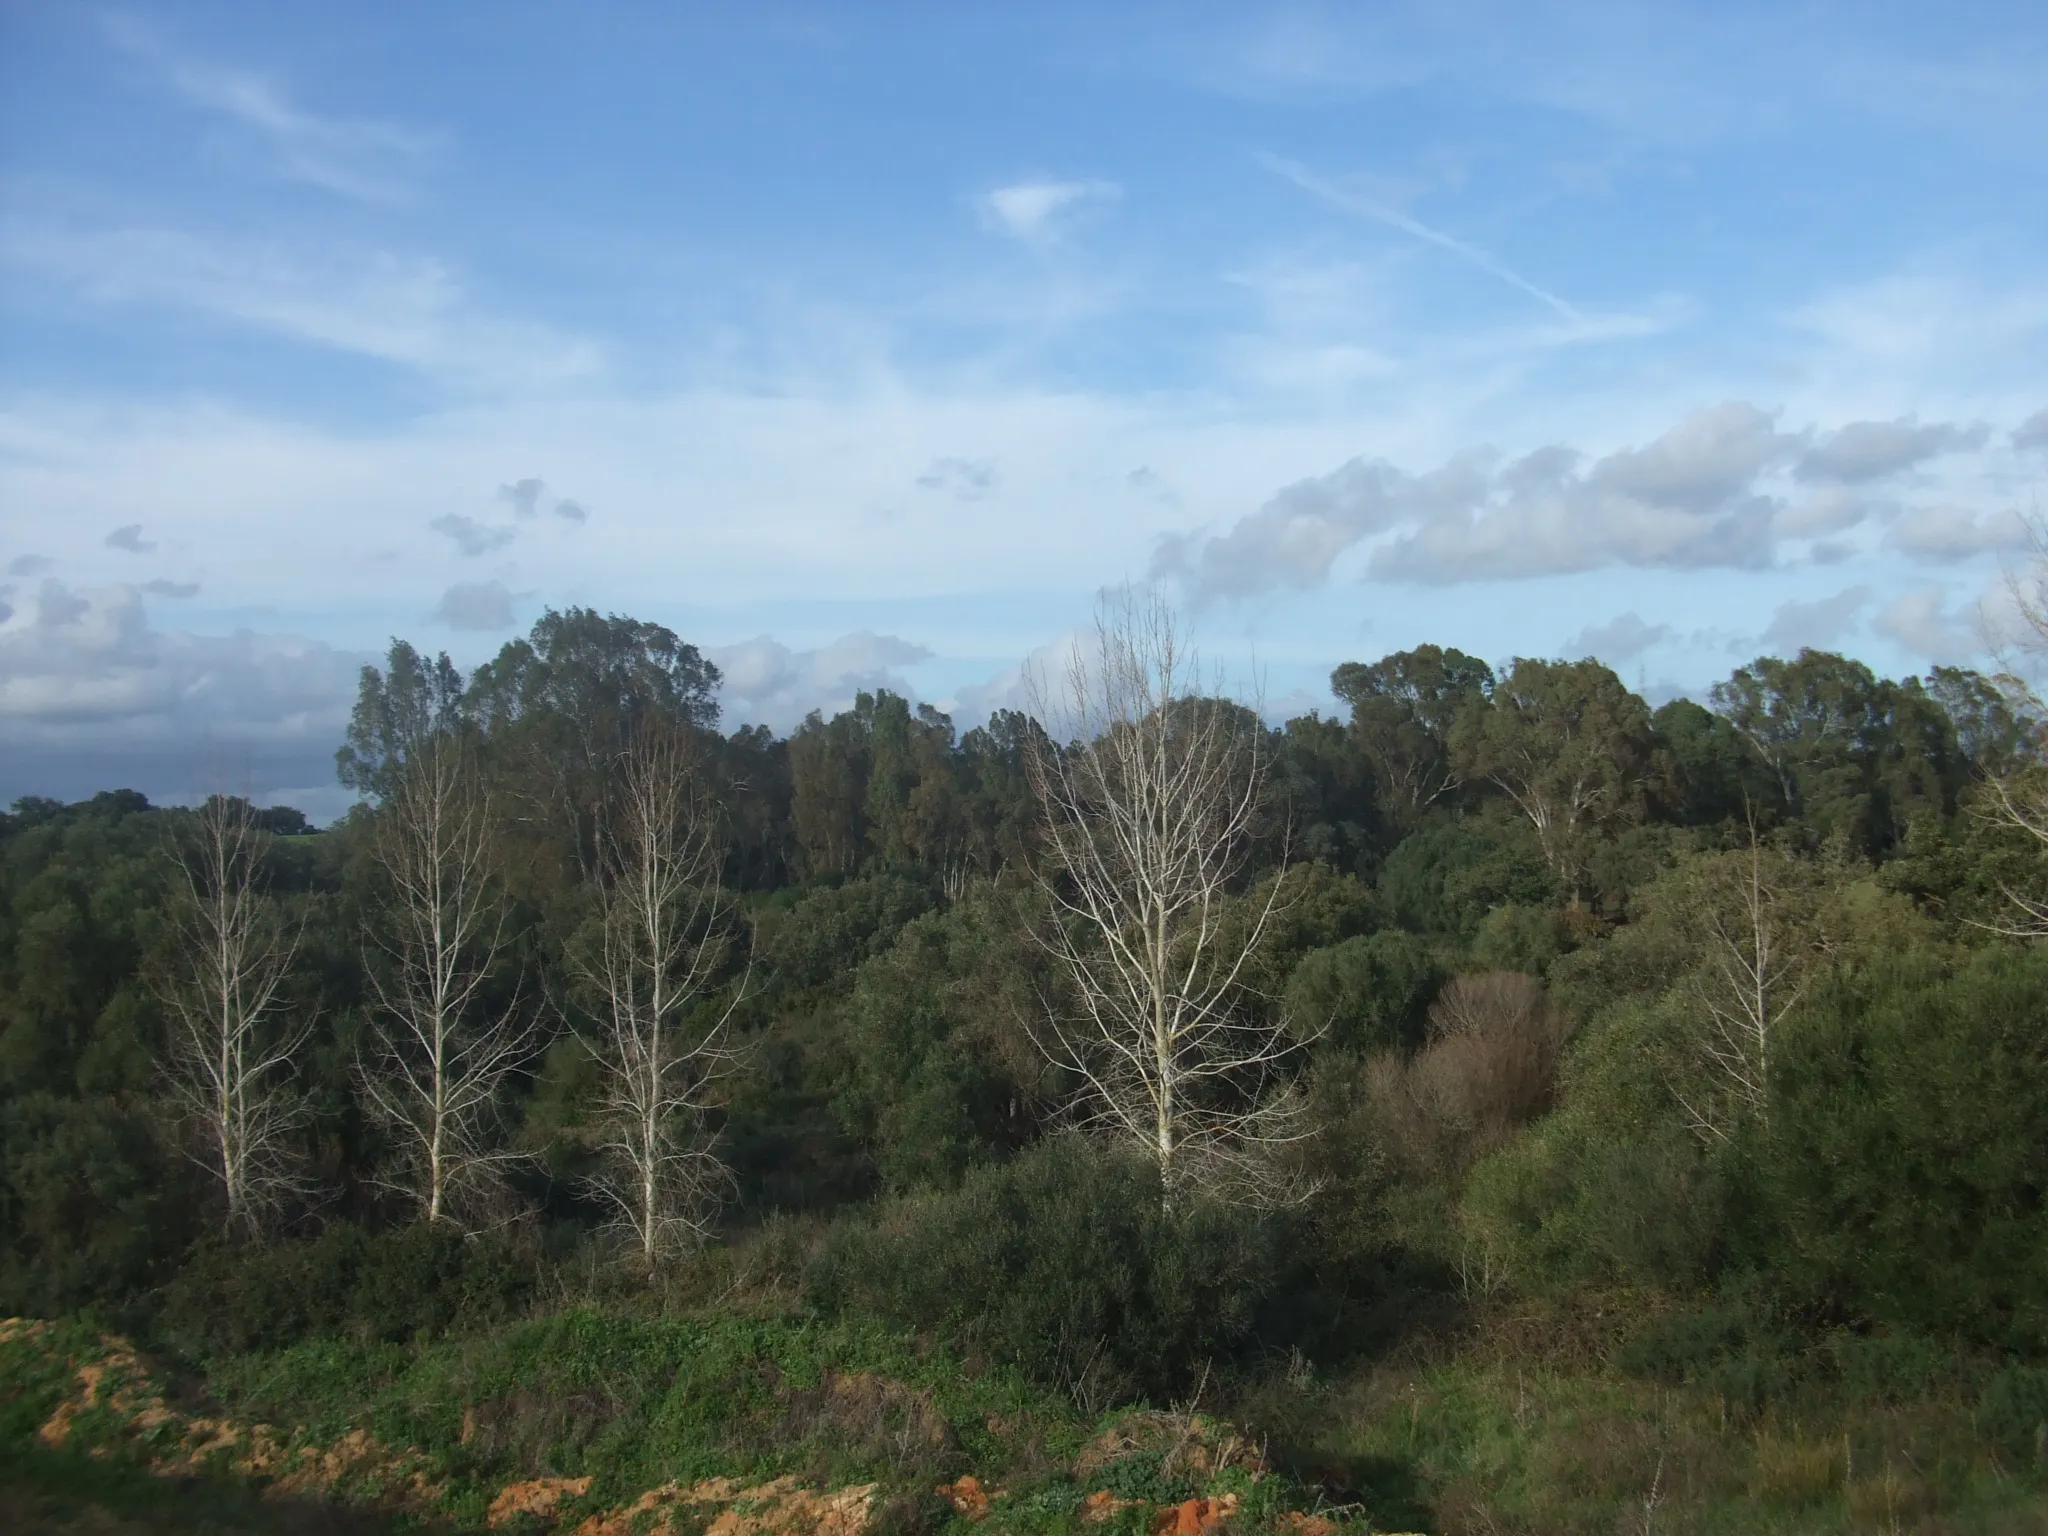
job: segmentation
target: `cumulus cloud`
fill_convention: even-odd
[[[29,577],[46,573],[53,568],[54,562],[47,557],[34,554],[26,554],[12,558],[7,567],[8,574],[18,577]]]
[[[512,627],[515,618],[512,595],[500,581],[452,585],[446,590],[429,617],[452,628],[467,630],[498,631]]]
[[[575,500],[565,499],[556,502],[552,510],[557,517],[579,524],[585,522],[589,515],[587,508]]]
[[[242,630],[223,638],[154,629],[136,587],[125,585],[80,590],[48,578],[0,627],[0,731],[13,745],[138,747],[151,744],[246,743],[313,740],[331,748],[353,702],[360,659],[310,639]]]
[[[955,457],[942,457],[935,460],[914,482],[919,488],[935,491],[950,491],[955,498],[963,501],[983,499],[993,491],[997,483],[998,475],[994,461],[989,459],[971,460]]]
[[[154,578],[142,584],[141,590],[148,595],[172,599],[186,599],[197,595],[200,589],[198,583],[173,581],[165,578]]]
[[[511,544],[516,535],[516,528],[487,525],[465,515],[448,514],[433,519],[429,525],[433,530],[449,537],[463,556],[477,557]]]
[[[1878,483],[1937,454],[1983,447],[1989,429],[1919,421],[1855,422],[1826,434],[1782,430],[1775,415],[1747,402],[1731,401],[1694,411],[1655,439],[1593,459],[1562,443],[1510,458],[1483,449],[1456,453],[1435,470],[1418,474],[1381,459],[1355,459],[1324,475],[1295,482],[1220,533],[1205,529],[1163,536],[1155,550],[1152,575],[1176,580],[1195,602],[1319,586],[1348,551],[1367,545],[1362,571],[1369,579],[1430,585],[1562,575],[1620,566],[1676,570],[1765,568],[1788,556],[1787,543],[1820,540],[1806,553],[1819,564],[1843,558],[1858,546],[1834,536],[1898,518],[1901,509]],[[2012,528],[2002,516],[1964,525],[1914,515],[1895,544],[1916,552],[2007,548]]]
[[[1921,424],[1915,415],[1888,421],[1857,421],[1820,436],[1800,458],[1794,470],[1799,479],[1861,484],[1902,472],[1940,454],[1979,447],[1989,434],[1982,426],[1967,427],[1946,423]]]
[[[1872,499],[1867,493],[1839,485],[1828,485],[1785,504],[1774,519],[1774,532],[1785,538],[1820,538],[1847,530],[1873,518],[1883,516],[1895,509],[1888,503]]]
[[[2026,548],[2029,542],[2028,530],[2018,514],[2009,510],[1978,515],[1949,504],[1911,508],[1896,520],[1888,532],[1887,543],[1900,550],[1933,561],[1961,561],[1981,554],[2008,552]]]
[[[106,535],[104,542],[107,547],[135,553],[151,553],[158,547],[153,541],[143,539],[141,523],[131,523],[115,528]]]
[[[1810,601],[1788,601],[1780,605],[1761,638],[1770,647],[1783,654],[1792,654],[1804,647],[1825,648],[1833,646],[1855,625],[1872,594],[1867,586],[1857,584],[1827,598]]]
[[[2048,449],[2048,408],[2044,408],[2026,419],[2012,434],[2013,446],[2022,449]]]
[[[1632,610],[1604,624],[1589,626],[1581,632],[1568,649],[1574,655],[1594,658],[1613,665],[1633,659],[1671,638],[1674,632],[1669,625],[1648,623]]]
[[[1951,664],[1971,659],[1980,649],[1969,623],[1947,609],[1945,587],[1929,586],[1900,594],[1872,620],[1872,629],[1909,651],[1937,664]]]
[[[1787,459],[1800,440],[1777,430],[1773,416],[1749,404],[1730,402],[1695,412],[1650,444],[1609,455],[1584,468],[1582,454],[1552,445],[1510,461],[1479,451],[1457,455],[1436,472],[1414,476],[1383,460],[1354,460],[1328,475],[1295,483],[1221,537],[1169,536],[1155,554],[1154,574],[1178,578],[1200,599],[1320,584],[1344,551],[1375,534],[1395,534],[1373,551],[1368,573],[1378,579],[1434,584],[1570,573],[1614,565],[1754,568],[1770,563],[1778,502],[1753,488],[1758,475]]]
[[[1031,180],[991,190],[979,200],[985,220],[997,230],[1026,242],[1040,243],[1056,236],[1068,218],[1079,208],[1116,199],[1122,191],[1115,183],[1099,180]]]
[[[864,631],[843,636],[816,650],[795,650],[765,635],[737,645],[707,649],[706,653],[722,673],[721,703],[724,717],[730,724],[759,723],[783,732],[793,728],[814,708],[828,715],[851,706],[857,693],[882,688],[907,695],[908,687],[894,669],[929,659],[933,653],[924,646],[893,636]]]

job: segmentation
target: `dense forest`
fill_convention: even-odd
[[[1193,685],[1167,613],[1129,602],[1037,707],[961,733],[944,714],[882,691],[787,735],[719,720],[717,668],[665,627],[578,609],[552,613],[469,675],[400,641],[363,679],[337,772],[361,803],[327,830],[227,794],[186,810],[115,790],[74,805],[25,799],[0,821],[0,1312],[115,1329],[252,1414],[340,1413],[506,1476],[597,1473],[600,1492],[686,1475],[658,1406],[688,1372],[664,1328],[749,1326],[909,1341],[901,1369],[1007,1382],[1045,1418],[1200,1411],[1256,1440],[1295,1503],[1387,1529],[2031,1529],[2048,1466],[2048,717],[2015,679],[1950,668],[1893,681],[1838,653],[1756,658],[1696,701],[1649,706],[1597,660],[1487,662],[1433,645],[1334,668],[1345,717],[1266,721]],[[432,1425],[452,1351],[601,1319],[610,1330],[613,1390],[583,1385],[499,1435]],[[833,1462],[923,1490],[997,1453],[971,1430]],[[1202,1491],[1170,1450],[1146,1462],[1154,1502]],[[927,1526],[984,1510],[905,1494],[889,1518]]]

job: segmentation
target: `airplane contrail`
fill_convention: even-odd
[[[1262,152],[1256,158],[1270,170],[1334,206],[1383,223],[1455,253],[1486,272],[1546,304],[1563,317],[1578,323],[1585,317],[1573,305],[1519,275],[1482,250],[1381,203],[1330,182],[1296,162]]]

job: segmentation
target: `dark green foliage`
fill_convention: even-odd
[[[54,1316],[95,1305],[120,1311],[132,1307],[177,1256],[194,1231],[197,1179],[175,1150],[163,1145],[159,1129],[141,1112],[104,1098],[76,1099],[38,1092],[9,1100],[0,1121],[0,1315]]]
[[[1569,1108],[1536,1127],[1474,1170],[1466,1198],[1477,1236],[1495,1246],[1522,1288],[1532,1291],[1559,1290],[1590,1281],[1646,1281],[1684,1291],[1712,1282],[1721,1269],[1726,1239],[1729,1173],[1676,1123],[1661,1127],[1647,1138],[1616,1132]]]
[[[1980,1432],[2024,1467],[2048,1466],[2048,1369],[2012,1364],[1994,1374],[1987,1383],[1979,1401],[1977,1420]]]
[[[1059,1137],[1003,1165],[972,1171],[956,1191],[910,1198],[885,1208],[875,1225],[840,1228],[806,1280],[809,1294],[828,1310],[874,1315],[930,1331],[964,1349],[1014,1363],[1039,1380],[1106,1403],[1135,1392],[1161,1401],[1191,1388],[1211,1361],[1222,1365],[1255,1345],[1257,1324],[1286,1284],[1290,1261],[1287,1223],[1205,1203],[1167,1210],[1155,1177],[1140,1165],[1096,1150],[1076,1137]]]
[[[787,910],[764,912],[759,925],[758,950],[773,983],[793,990],[838,982],[869,959],[887,951],[905,924],[935,906],[937,897],[927,884],[911,876],[885,873],[816,890]]]
[[[1013,1149],[1035,1136],[1043,1065],[1024,1025],[1033,1006],[1031,967],[1042,959],[1022,930],[1029,917],[988,887],[977,887],[970,898],[943,912],[928,913],[903,926],[892,948],[860,967],[845,1007],[849,1070],[836,1102],[843,1123],[866,1145],[886,1186],[899,1191],[930,1183],[947,1184],[969,1165]]]
[[[1382,873],[1382,891],[1397,921],[1413,931],[1469,937],[1490,910],[1505,904],[1545,905],[1555,896],[1556,880],[1525,827],[1510,821],[1467,818],[1431,826],[1404,839],[1387,858]]]
[[[1775,1079],[1766,1159],[1780,1233],[1769,1262],[1791,1292],[1845,1316],[2037,1353],[2048,1348],[2048,981],[2048,951],[1992,950],[1954,967],[1912,958],[1830,989],[1788,1038]]]
[[[1440,960],[1421,939],[1399,930],[1386,930],[1310,951],[1299,961],[1287,983],[1284,1001],[1298,1031],[1324,1029],[1330,1046],[1349,1051],[1366,1051],[1393,1046],[1412,1046],[1420,1043],[1426,1009],[1444,975]]]
[[[278,1348],[319,1337],[338,1336],[369,1342],[410,1342],[502,1320],[524,1307],[536,1280],[535,1267],[498,1238],[467,1238],[447,1226],[423,1224],[373,1235],[352,1224],[337,1224],[313,1239],[289,1240],[265,1245],[213,1244],[201,1249],[166,1288],[155,1327],[163,1337],[191,1355],[208,1356]]]
[[[1772,1399],[1786,1395],[1801,1370],[1799,1334],[1761,1287],[1733,1288],[1704,1306],[1653,1320],[1630,1337],[1619,1352],[1617,1363],[1625,1372],[1700,1386],[1748,1412],[1756,1412]]]

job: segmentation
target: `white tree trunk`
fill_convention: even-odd
[[[705,1119],[717,1083],[736,1063],[728,1029],[745,983],[721,984],[731,950],[730,905],[722,888],[716,814],[702,792],[688,742],[674,729],[649,727],[627,752],[616,818],[606,832],[597,944],[579,965],[600,1019],[592,1049],[602,1074],[600,1171],[590,1182],[650,1266],[703,1235],[731,1176],[711,1150]]]
[[[201,1130],[205,1150],[199,1160],[221,1181],[227,1229],[255,1236],[278,1200],[296,1188],[290,1138],[305,1116],[295,1091],[296,1055],[310,1028],[289,1022],[280,991],[295,952],[259,882],[266,840],[247,801],[215,794],[196,813],[192,833],[177,850],[178,884],[171,909],[178,945],[175,967],[159,988],[172,1025],[168,1070],[174,1094]]]
[[[482,1192],[513,1156],[494,1144],[498,1096],[504,1077],[533,1049],[533,1033],[520,1022],[517,999],[484,1013],[478,1000],[505,945],[504,916],[488,876],[488,810],[459,742],[445,736],[420,744],[405,764],[381,815],[375,851],[389,884],[390,900],[379,941],[387,962],[368,966],[380,1007],[374,1054],[359,1070],[367,1101],[400,1144],[402,1170],[390,1182],[413,1200],[425,1220],[455,1219],[455,1205]]]
[[[1195,665],[1182,651],[1172,614],[1156,598],[1128,593],[1104,606],[1092,647],[1075,654],[1058,693],[1038,683],[1038,712],[1072,747],[1043,746],[1029,761],[1051,858],[1039,874],[1052,908],[1048,944],[1071,986],[1072,1006],[1054,1010],[1039,1046],[1053,1063],[1080,1078],[1082,1118],[1139,1150],[1158,1169],[1167,1198],[1192,1187],[1254,1203],[1274,1203],[1297,1193],[1272,1155],[1307,1132],[1299,1103],[1279,1069],[1302,1042],[1248,994],[1244,976],[1283,900],[1279,875],[1234,934],[1224,931],[1229,896],[1246,865],[1265,778],[1260,733],[1233,704],[1197,694]]]

